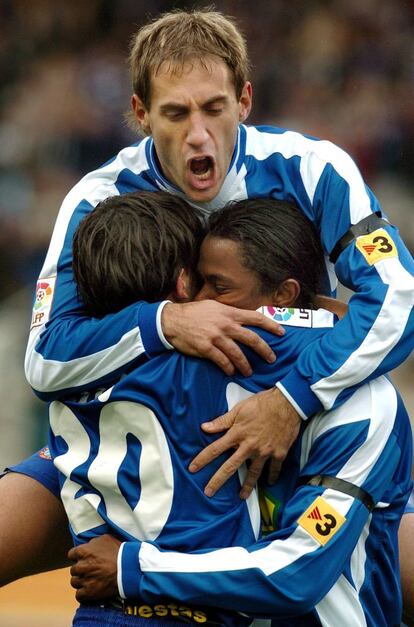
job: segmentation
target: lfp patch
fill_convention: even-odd
[[[383,259],[393,257],[397,257],[398,255],[396,247],[390,235],[383,229],[378,229],[367,235],[361,236],[356,239],[356,246],[370,265],[373,265],[377,262]]]
[[[48,321],[53,300],[56,277],[49,277],[51,278],[41,279],[37,282],[35,298],[32,317],[31,328],[37,327],[42,325]]]
[[[322,545],[325,545],[336,533],[347,520],[338,512],[323,498],[318,496],[298,520],[298,524],[303,528],[315,539]]]

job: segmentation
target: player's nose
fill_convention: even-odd
[[[199,148],[208,140],[209,136],[205,120],[201,112],[194,112],[189,119],[186,139],[189,144],[194,147]]]

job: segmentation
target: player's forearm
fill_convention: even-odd
[[[80,390],[93,388],[110,381],[118,376],[145,351],[149,355],[165,350],[159,323],[158,304],[149,305],[137,303],[118,312],[99,319],[85,316],[85,309],[78,295],[72,271],[72,245],[73,233],[82,219],[101,199],[118,193],[116,187],[109,185],[105,177],[101,180],[96,172],[92,178],[96,178],[94,186],[82,180],[67,196],[59,213],[49,249],[36,288],[30,334],[25,359],[25,369],[28,382],[41,397],[50,400],[68,390]],[[81,192],[87,194],[83,199]]]
[[[115,314],[111,314],[101,319],[89,318],[78,314],[55,317],[41,334],[36,334],[36,328],[32,331],[27,350],[25,364],[26,376],[30,384],[41,397],[47,400],[51,400],[68,390],[78,390],[93,389],[117,378],[144,353],[148,355],[166,350],[158,334],[156,321],[159,304],[136,303]]]
[[[303,351],[293,369],[279,384],[301,409],[303,416],[309,416],[323,408],[328,409],[342,403],[349,395],[350,390],[392,370],[402,363],[414,348],[414,265],[412,259],[403,251],[399,257],[384,260],[379,268],[365,267],[359,258],[360,252],[351,248],[343,252],[342,268],[350,268],[342,274],[351,286],[351,277],[360,274],[357,280],[353,279],[352,287],[358,290],[352,297],[347,315],[327,333]]]
[[[346,517],[351,521],[347,525],[346,542],[342,533],[323,548],[300,527],[287,529],[271,535],[268,539],[247,548],[236,547],[195,555],[159,551],[154,545],[146,543],[124,543],[118,565],[121,565],[120,590],[124,597],[140,598],[152,603],[161,597],[178,598],[182,603],[195,604],[200,603],[223,609],[235,606],[240,611],[255,617],[269,617],[291,616],[308,613],[329,590],[338,578],[345,563],[357,541],[368,515],[361,505],[356,504],[354,515]]]

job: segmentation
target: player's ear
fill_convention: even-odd
[[[191,277],[189,272],[186,268],[182,268],[177,278],[176,283],[173,300],[177,301],[177,302],[190,300],[191,296]]]
[[[239,99],[239,121],[243,122],[246,120],[250,113],[252,105],[252,86],[250,82],[246,82],[243,87],[241,95]]]
[[[137,94],[133,94],[131,100],[131,105],[134,115],[136,121],[138,125],[143,131],[147,135],[151,135],[151,125],[150,125],[148,112],[144,104]]]
[[[298,281],[294,279],[287,279],[280,284],[274,295],[274,305],[278,307],[285,307],[294,306],[298,299],[301,290],[300,285]]]

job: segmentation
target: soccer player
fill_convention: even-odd
[[[199,295],[254,308],[264,303],[263,311],[285,320],[286,334],[280,338],[264,335],[280,356],[275,364],[266,364],[250,353],[254,370],[251,377],[227,376],[210,362],[172,353],[155,358],[126,374],[118,384],[78,401],[54,401],[51,406],[51,449],[61,474],[62,494],[76,544],[110,531],[124,542],[118,555],[119,540],[105,537],[72,550],[72,581],[81,604],[73,625],[130,624],[163,624],[163,620],[230,625],[248,625],[252,621],[238,612],[275,619],[273,625],[368,625],[378,627],[399,624],[401,611],[398,566],[397,529],[410,490],[411,436],[409,419],[394,388],[384,376],[352,393],[340,408],[317,414],[302,430],[287,458],[276,486],[264,486],[262,500],[268,534],[257,541],[259,513],[255,494],[244,502],[237,497],[242,482],[235,475],[212,499],[203,494],[204,473],[190,474],[186,468],[195,451],[209,439],[200,428],[201,423],[243,398],[267,387],[269,379],[282,377],[303,346],[327,333],[333,318],[326,310],[312,310],[323,260],[318,241],[309,222],[297,208],[285,202],[261,199],[240,201],[211,216],[208,235],[202,245],[198,270],[205,284]],[[125,305],[137,295],[148,298],[147,289],[157,298],[164,289],[172,299],[189,297],[197,283],[183,263],[194,258],[199,245],[195,235],[191,249],[184,241],[197,232],[184,207],[167,216],[159,194],[134,194],[107,200],[82,222],[74,240],[74,267],[81,295],[90,313],[100,315],[115,310],[119,292],[127,294]],[[131,599],[122,607],[117,588],[124,598]],[[144,276],[158,258],[157,269]],[[176,254],[184,243],[186,254]]]

